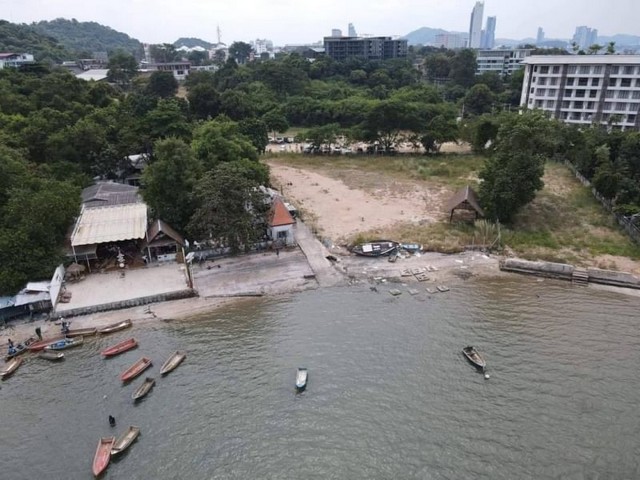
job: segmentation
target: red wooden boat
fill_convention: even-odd
[[[93,462],[93,472],[94,476],[98,477],[107,467],[109,463],[111,455],[111,450],[115,442],[115,437],[103,437],[99,441]]]
[[[133,338],[125,340],[117,344],[107,348],[102,351],[101,354],[106,357],[114,356],[127,351],[134,348],[138,345],[137,341]]]
[[[122,373],[120,378],[124,382],[131,380],[141,374],[145,370],[151,366],[152,364],[151,360],[145,357],[143,357]]]
[[[64,339],[66,337],[60,336],[58,337],[57,337],[46,339],[29,344],[27,348],[31,351],[35,352],[43,350],[45,347],[56,342]]]

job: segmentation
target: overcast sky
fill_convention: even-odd
[[[60,17],[101,23],[147,43],[173,42],[180,37],[198,37],[208,41],[216,41],[216,26],[220,26],[223,42],[248,41],[258,38],[272,39],[277,44],[314,42],[331,33],[331,28],[340,28],[346,36],[348,23],[353,22],[358,34],[389,35],[403,35],[422,27],[442,28],[447,30],[468,31],[470,14],[476,0],[0,0],[1,17],[15,23],[28,23],[41,20],[50,20]],[[623,33],[640,35],[640,0],[485,0],[484,16],[497,16],[496,37],[519,39],[536,36],[537,26],[543,26],[547,38],[570,38],[579,24],[598,28],[600,35]]]

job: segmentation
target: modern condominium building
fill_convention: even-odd
[[[539,109],[549,112],[552,117],[568,123],[585,125],[596,124],[611,125],[616,128],[640,130],[640,55],[561,55],[557,56],[530,56],[522,62],[526,67],[521,97],[521,106],[533,109]]]
[[[400,39],[396,40],[389,37],[335,37],[324,37],[324,45],[326,55],[338,61],[343,61],[349,58],[354,57],[361,58],[367,60],[383,60],[395,58],[406,57],[408,49],[408,41]]]
[[[486,72],[493,72],[503,76],[511,75],[514,72],[522,68],[522,61],[531,55],[532,49],[499,49],[497,50],[478,50],[476,59],[477,67],[476,74],[479,75]]]

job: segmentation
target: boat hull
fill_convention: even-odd
[[[471,347],[465,347],[462,352],[466,359],[474,366],[478,369],[483,371],[486,367],[486,362],[482,356],[474,349]]]
[[[83,344],[83,337],[77,337],[73,339],[63,339],[48,345],[44,347],[44,351],[57,351],[64,350],[70,348],[79,346]]]
[[[143,357],[126,370],[120,377],[123,382],[127,382],[135,378],[152,365],[151,360],[145,357]]]
[[[38,354],[39,359],[40,358],[45,359],[51,361],[58,361],[63,359],[65,354],[61,352],[43,351]]]
[[[110,460],[111,454],[111,450],[115,442],[115,437],[102,437],[99,442],[94,456],[93,465],[92,469],[94,476],[98,476],[105,471],[108,466]]]
[[[81,328],[79,329],[72,329],[67,331],[66,336],[67,337],[72,338],[82,336],[89,336],[96,335],[97,333],[97,328]]]
[[[27,347],[30,351],[34,352],[43,350],[45,347],[49,345],[58,341],[62,340],[64,337],[55,337],[50,339],[46,339],[32,343]]]
[[[116,441],[113,446],[111,450],[111,456],[115,456],[120,454],[126,450],[136,439],[139,435],[140,431],[140,428],[136,426],[130,426],[126,432],[120,437]]]
[[[182,361],[186,358],[186,355],[176,350],[162,366],[160,371],[161,375],[165,375],[169,373],[178,367]]]
[[[299,368],[296,375],[296,390],[300,392],[306,389],[307,384],[308,380],[308,372],[306,368]]]
[[[125,321],[114,324],[98,329],[98,333],[103,334],[107,334],[117,332],[123,330],[132,326],[131,320],[125,320]]]
[[[141,400],[143,398],[151,391],[155,384],[155,379],[147,377],[141,386],[135,390],[132,395],[132,399],[135,401]]]
[[[120,354],[130,350],[137,347],[138,345],[137,341],[132,338],[127,340],[126,340],[117,344],[107,348],[102,351],[101,354],[106,357],[112,357]]]
[[[0,378],[5,379],[12,375],[15,371],[22,363],[22,358],[14,358],[5,365],[4,369],[0,370]]]
[[[353,247],[351,251],[355,254],[360,256],[373,257],[387,256],[396,251],[400,244],[392,241],[380,240],[379,241],[369,242],[360,244]]]
[[[7,354],[5,357],[5,361],[8,361],[28,351],[28,347],[23,344],[19,344],[14,347],[16,351],[14,352],[16,353]]]

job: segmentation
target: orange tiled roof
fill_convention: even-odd
[[[270,214],[270,226],[274,227],[279,226],[290,225],[295,223],[295,221],[284,204],[280,197],[276,197],[273,202],[272,208]]]

